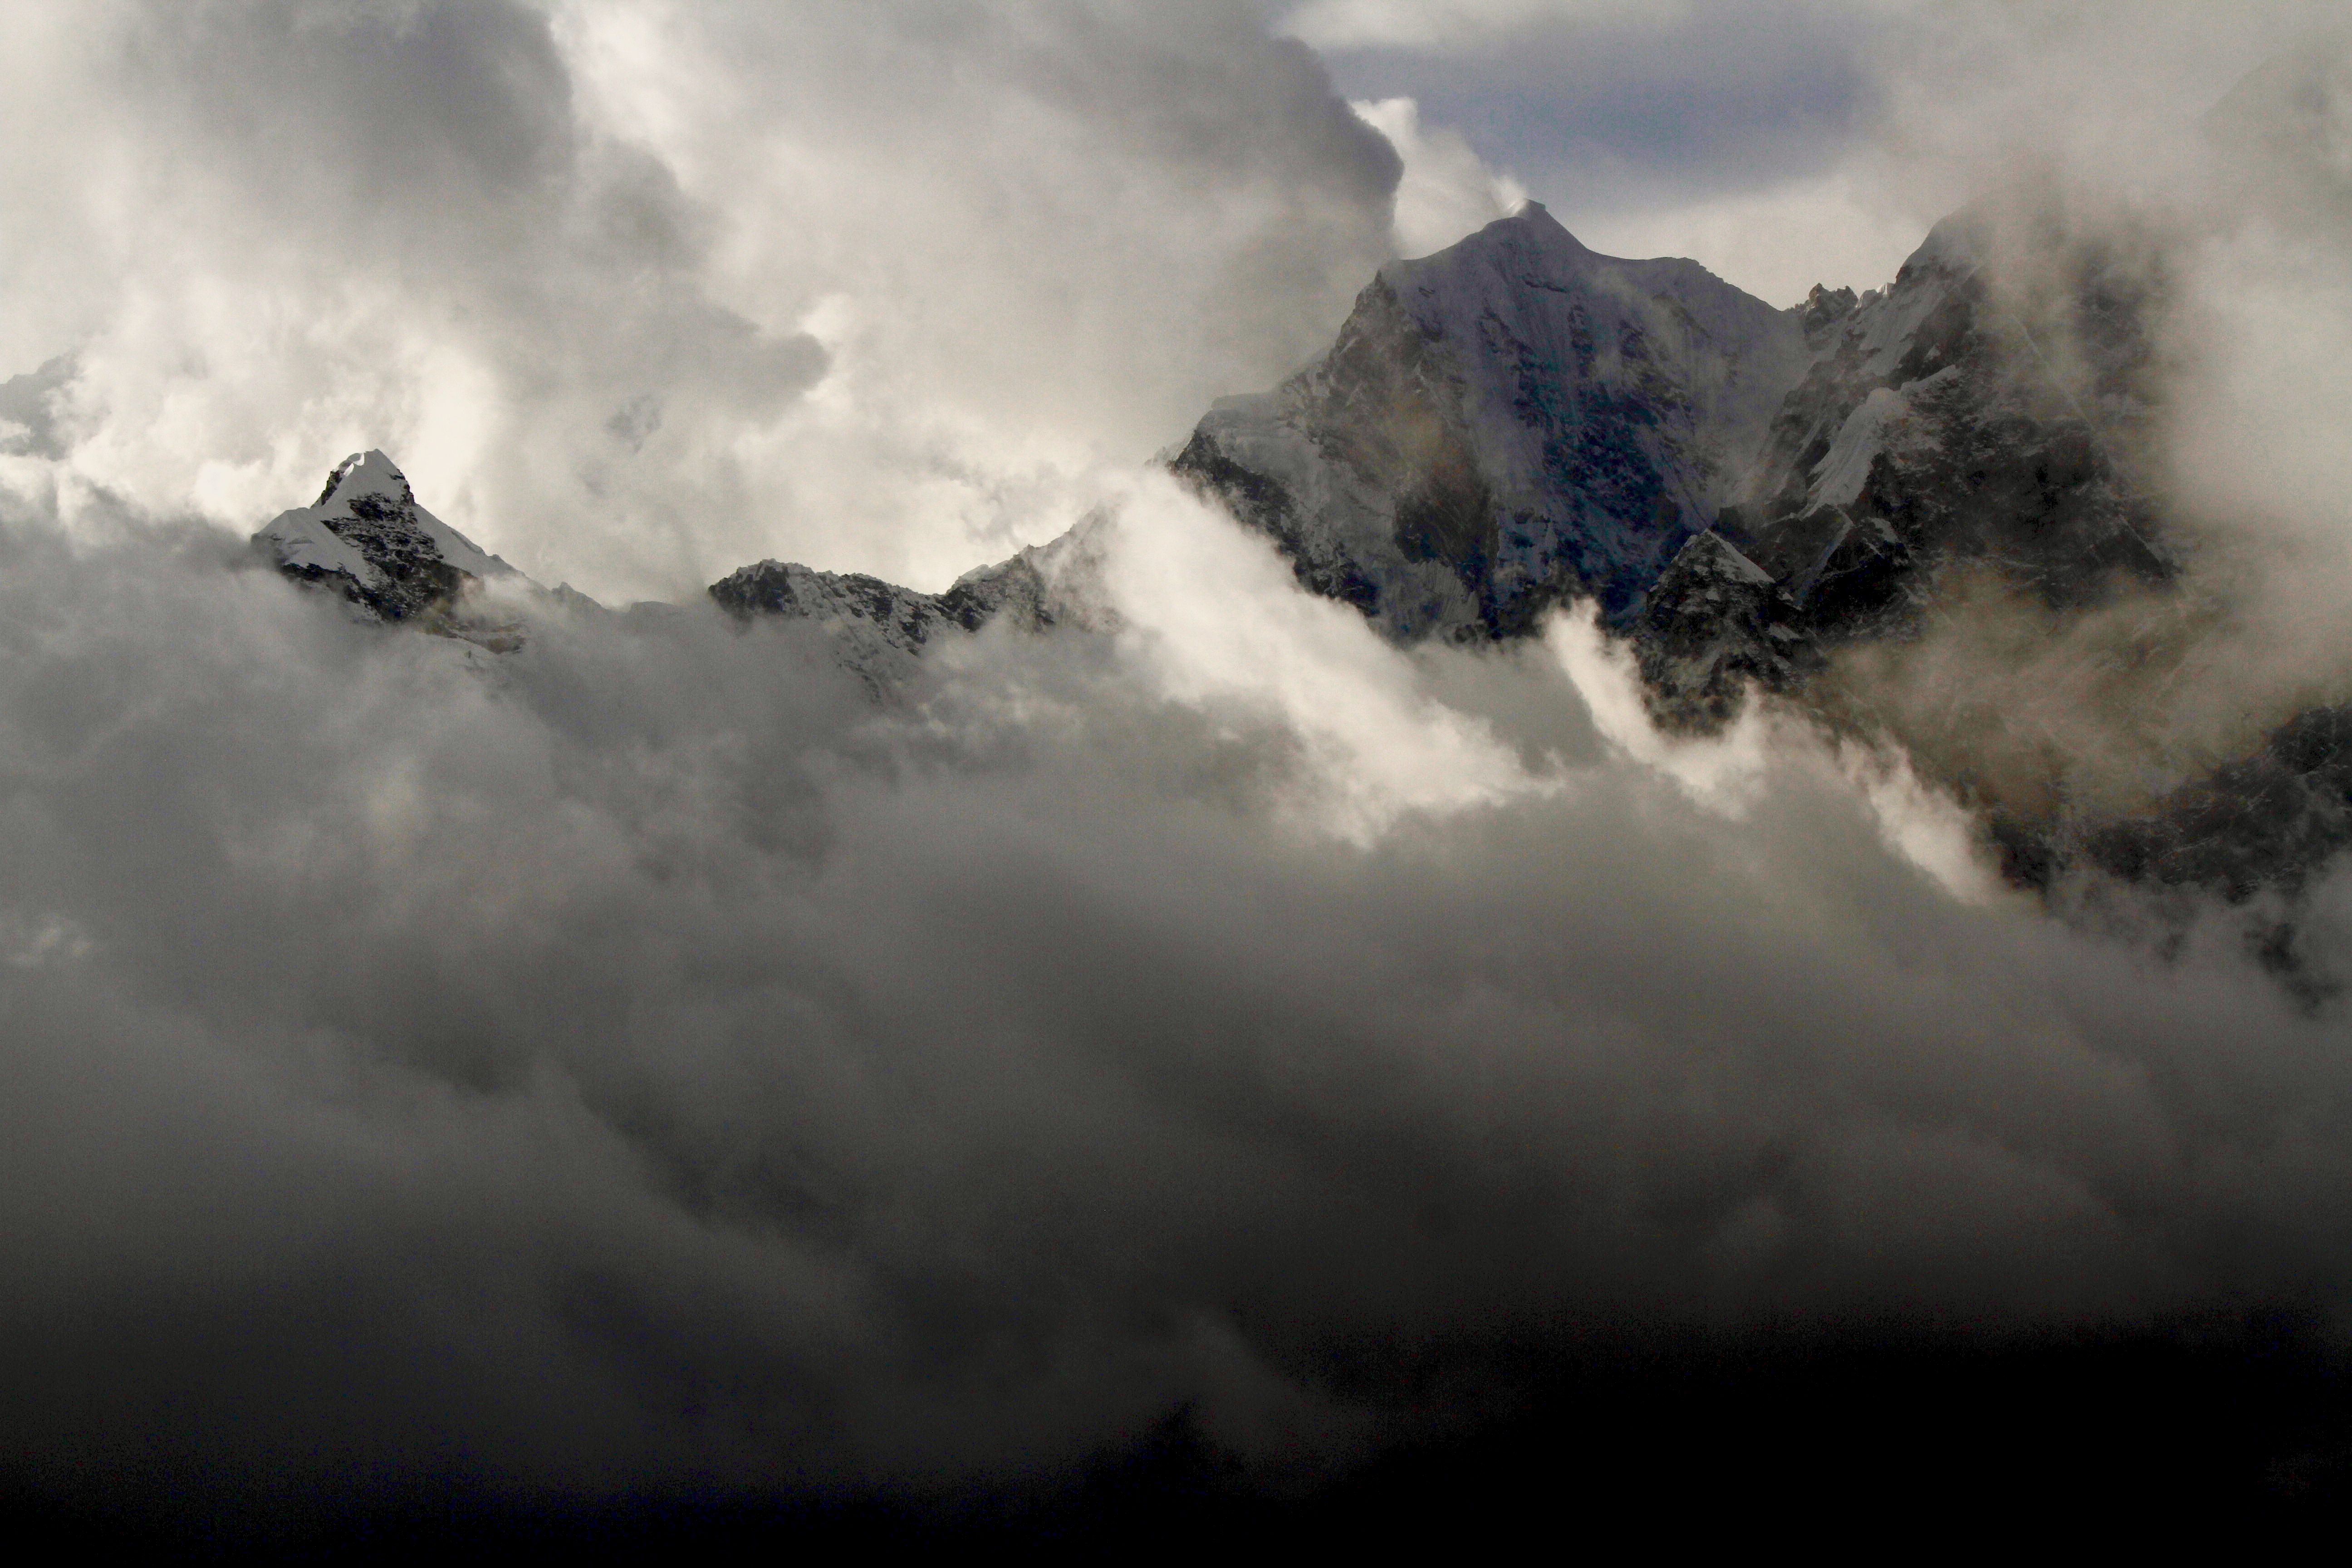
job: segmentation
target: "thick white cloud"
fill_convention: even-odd
[[[1516,212],[1528,195],[1514,177],[1490,169],[1457,132],[1423,126],[1415,102],[1407,97],[1355,103],[1357,113],[1383,135],[1396,150],[1403,166],[1395,199],[1394,230],[1400,253],[1419,258],[1444,248],[1490,222]]]
[[[1130,465],[1177,437],[1213,395],[1271,381],[1325,338],[1388,245],[1394,155],[1335,98],[1304,47],[1266,37],[1248,8],[1034,0],[1004,7],[361,4],[276,0],[261,5],[37,6],[11,38],[3,114],[20,156],[0,176],[4,368],[23,372],[74,350],[68,481],[247,531],[311,487],[323,464],[364,445],[397,450],[446,516],[533,574],[615,596],[681,594],[769,552],[934,585],[1064,526],[1063,488],[1097,464]]]

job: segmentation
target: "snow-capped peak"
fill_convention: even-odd
[[[513,574],[513,568],[419,505],[405,476],[382,449],[371,448],[347,457],[334,468],[316,506],[285,513],[266,533],[285,525],[288,520],[308,512],[338,535],[349,538],[354,531],[344,521],[411,523],[430,540],[444,561],[476,578],[488,579]]]
[[[334,467],[316,505],[322,508],[362,495],[384,497],[395,504],[415,505],[415,496],[404,474],[381,449],[372,448],[348,456]]]
[[[1265,396],[1220,400],[1174,464],[1282,544],[1309,588],[1354,602],[1397,638],[1509,637],[1535,628],[1546,609],[1570,596],[1596,595],[1611,616],[1628,614],[1685,540],[1712,524],[1759,454],[1784,396],[1805,374],[1811,353],[1800,322],[1683,258],[1616,259],[1587,247],[1533,201],[1442,252],[1383,266],[1324,359]]]
[[[285,574],[303,582],[339,586],[346,599],[378,619],[404,620],[420,615],[445,614],[474,584],[520,576],[512,568],[419,505],[404,475],[382,450],[373,448],[349,456],[334,467],[316,505],[287,510],[254,536],[254,542]]]

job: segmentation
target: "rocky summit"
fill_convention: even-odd
[[[1635,608],[1676,550],[1737,499],[1786,396],[1809,368],[1804,324],[1683,259],[1625,261],[1590,251],[1536,203],[1444,251],[1384,267],[1362,294],[1329,353],[1268,395],[1222,399],[1201,422],[1173,468],[1279,543],[1309,589],[1355,604],[1393,637],[1471,641],[1524,635],[1560,603],[1591,596],[1617,618]]]
[[[1729,685],[1743,678],[1780,691],[1795,688],[1839,645],[1914,628],[1956,568],[1986,570],[2054,609],[2090,605],[2126,583],[2160,584],[2174,573],[2164,526],[2142,479],[2144,429],[2155,403],[2149,341],[2152,282],[2140,257],[2118,257],[2112,244],[2070,244],[2055,234],[2019,268],[2042,286],[2012,289],[1996,261],[2008,237],[1990,216],[1966,213],[1938,226],[1886,289],[1825,311],[1821,289],[1807,305],[1815,358],[1803,381],[1788,395],[1740,500],[1662,574],[1633,628],[1655,707],[1665,722],[1704,729],[1724,721]],[[1776,592],[1722,625],[1720,637],[1693,641],[1691,605],[1711,596],[1726,548],[1761,572]]]
[[[502,650],[520,644],[520,626],[482,615],[478,592],[484,583],[519,574],[419,505],[407,479],[382,451],[373,449],[348,457],[332,470],[316,504],[285,511],[253,537],[253,546],[292,580],[337,592],[362,618],[407,624]]]
[[[1684,260],[1625,261],[1591,253],[1535,204],[1442,253],[1382,269],[1325,357],[1268,395],[1222,400],[1202,421],[1173,467],[1278,544],[1309,589],[1352,603],[1398,640],[1506,638],[1536,630],[1548,609],[1586,597],[1635,643],[1660,721],[1702,731],[1727,721],[1749,684],[1790,690],[1840,641],[1895,632],[1918,614],[1948,565],[1987,563],[2056,605],[2094,600],[2123,575],[2154,581],[2170,570],[2131,457],[2149,405],[2146,274],[2114,246],[2006,226],[1990,211],[1961,213],[1937,228],[1885,291],[1817,289],[1802,305],[1779,311]]]

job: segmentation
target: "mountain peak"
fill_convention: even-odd
[[[415,505],[414,494],[404,474],[381,448],[371,448],[348,456],[333,468],[315,506],[322,508],[362,497],[383,497],[396,505]]]
[[[371,448],[348,456],[333,468],[316,505],[285,511],[254,537],[254,542],[289,578],[332,587],[371,618],[397,621],[418,618],[495,647],[509,627],[481,633],[453,611],[476,584],[512,574],[512,569],[419,505],[404,475],[382,449]]]
[[[1533,245],[1544,250],[1561,251],[1572,256],[1595,256],[1542,203],[1528,198],[1507,216],[1495,219],[1446,251],[1436,253],[1439,257],[1458,252],[1475,252],[1498,242]]]
[[[1612,617],[1629,612],[1687,537],[1710,526],[1760,450],[1783,398],[1807,374],[1811,352],[1798,321],[1684,259],[1622,260],[1590,250],[1535,201],[1433,256],[1386,264],[1324,358],[1263,397],[1223,400],[1204,418],[1173,467],[1225,497],[1242,517],[1282,542],[1307,586],[1356,605],[1396,639],[1512,637],[1536,629],[1548,608],[1571,595],[1593,595]]]

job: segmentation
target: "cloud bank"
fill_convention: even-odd
[[[1935,807],[1795,734],[1735,734],[1713,758],[1664,753],[1624,727],[1626,675],[1572,622],[1516,658],[1398,653],[1171,486],[1126,497],[1125,630],[1111,638],[980,639],[911,706],[879,711],[792,627],[739,632],[700,611],[556,621],[509,659],[362,626],[264,572],[227,570],[200,529],[80,549],[17,503],[3,547],[5,939],[5,1444],[12,1467],[69,1466],[83,1484],[322,1495],[379,1477],[445,1473],[551,1490],[944,1482],[1044,1472],[1188,1407],[1213,1440],[1264,1466],[1329,1463],[1410,1426],[1418,1394],[1352,1347],[1412,1343],[1472,1383],[1496,1333],[1874,1319],[2003,1329],[2151,1319],[2221,1297],[2339,1300],[2352,1260],[2352,1082],[2336,1019],[2304,1013],[2219,930],[2172,963],[2076,932],[1924,861]],[[1171,551],[1204,593],[1160,602]]]

